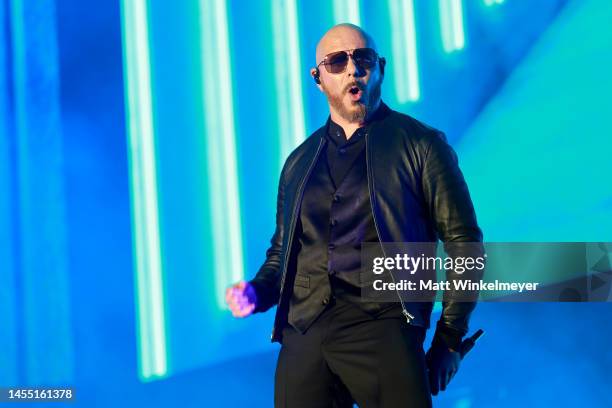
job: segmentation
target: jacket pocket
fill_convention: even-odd
[[[297,274],[295,277],[295,286],[301,286],[299,287],[309,288],[310,286],[310,277],[306,275]]]

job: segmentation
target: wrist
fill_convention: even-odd
[[[462,342],[463,334],[459,331],[455,329],[449,327],[445,325],[438,325],[432,341],[432,345],[437,346],[442,346],[452,351],[459,351]]]

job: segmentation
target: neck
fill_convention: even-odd
[[[381,100],[379,99],[376,103],[372,105],[372,109],[370,109],[367,115],[363,120],[357,121],[352,122],[345,119],[337,113],[334,109],[330,107],[330,115],[332,120],[341,127],[342,127],[346,136],[347,140],[351,138],[355,131],[359,128],[364,126],[368,123],[372,116],[378,109],[380,106]]]

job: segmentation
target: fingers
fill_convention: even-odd
[[[438,347],[432,346],[425,355],[427,367],[429,368],[429,380],[431,392],[432,395],[437,395],[440,391],[445,391],[449,383],[456,373],[459,367],[460,359],[459,353],[448,348],[444,347]]]
[[[433,395],[437,395],[439,391],[439,378],[440,378],[439,374],[437,370],[430,370],[429,373],[429,379],[431,394]]]
[[[429,379],[431,391],[432,395],[437,395],[440,391],[445,391],[452,378],[455,376],[456,370],[435,371],[431,370],[429,372]]]
[[[443,372],[442,372],[440,376],[440,389],[441,391],[445,391],[446,389],[446,387],[450,379],[449,378],[449,374],[451,374],[447,371]]]
[[[448,385],[454,376],[456,374],[457,370],[451,370],[448,375],[447,384]]]
[[[250,301],[245,292],[247,285],[246,281],[241,281],[226,289],[225,298],[227,304],[234,317],[245,317],[251,314],[255,308],[255,304]]]
[[[226,303],[230,303],[233,297],[233,287],[227,287],[225,293],[225,299]]]
[[[249,316],[253,311],[255,309],[255,305],[251,304],[243,307],[233,308],[235,309],[230,309],[234,317],[241,318]]]
[[[457,371],[456,369],[449,369],[444,376],[443,385],[441,386],[441,390],[445,390]]]
[[[228,304],[233,303],[237,303],[241,302],[244,297],[244,288],[245,286],[243,281],[242,281],[226,289],[226,295],[225,299]]]
[[[434,369],[432,370],[428,370],[428,377],[430,386],[430,390],[432,395],[437,395],[440,391],[445,391],[452,378],[453,378],[457,370],[438,370]]]

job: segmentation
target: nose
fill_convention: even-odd
[[[357,64],[355,62],[352,55],[349,56],[349,60],[347,63],[346,71],[349,76],[357,77],[361,77],[366,75],[365,69],[364,69]]]

